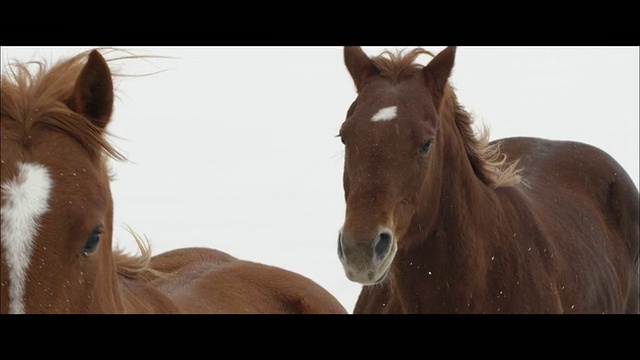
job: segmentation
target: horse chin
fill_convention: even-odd
[[[386,279],[391,267],[389,266],[381,272],[377,272],[377,276],[367,276],[365,273],[365,276],[357,276],[350,272],[346,272],[347,276],[351,281],[359,283],[365,286],[373,286],[382,283]]]
[[[370,286],[379,284],[385,281],[387,278],[388,273],[390,272],[391,266],[388,266],[384,271],[380,277],[376,281],[371,283],[372,284],[362,284],[365,285]]]

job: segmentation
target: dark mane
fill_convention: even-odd
[[[104,134],[105,130],[97,127],[88,119],[81,115],[70,110],[67,104],[71,96],[75,82],[90,52],[86,52],[57,63],[49,68],[48,64],[44,61],[14,62],[7,65],[2,76],[1,95],[2,100],[1,111],[19,124],[19,136],[26,138],[35,126],[49,126],[70,135],[85,147],[90,154],[99,157],[105,154],[116,160],[125,160],[124,156],[111,145]]]
[[[490,134],[485,125],[477,135],[473,127],[474,121],[472,117],[459,103],[453,87],[448,82],[442,105],[453,111],[456,124],[465,142],[465,146],[471,162],[478,176],[489,186],[494,188],[510,186],[520,183],[524,180],[519,173],[521,169],[517,168],[518,161],[507,162],[506,157],[500,150],[500,143],[489,143]],[[406,53],[402,49],[394,53],[388,50],[382,52],[379,56],[372,58],[373,63],[383,76],[395,81],[399,81],[403,78],[420,71],[424,66],[415,62],[419,55],[428,55],[434,58],[434,54],[427,50],[420,48],[415,48]]]

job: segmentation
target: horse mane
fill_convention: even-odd
[[[517,167],[518,161],[507,162],[506,155],[501,152],[500,142],[490,143],[490,132],[485,124],[479,133],[473,130],[474,119],[459,103],[453,86],[448,82],[443,94],[442,106],[453,110],[455,122],[463,138],[467,154],[477,175],[490,187],[495,188],[512,186],[524,182],[520,173],[521,169]],[[376,57],[372,58],[373,63],[383,76],[394,81],[398,81],[421,70],[425,66],[415,62],[418,56],[425,54],[434,57],[433,52],[420,48],[415,48],[406,53],[402,50],[394,52],[386,50]]]
[[[118,274],[125,277],[133,279],[144,277],[147,279],[151,279],[168,275],[151,267],[150,262],[152,257],[151,242],[145,235],[144,239],[132,229],[128,228],[128,232],[132,235],[137,244],[140,251],[140,255],[133,255],[128,253],[122,249],[115,249],[113,252],[113,258]]]

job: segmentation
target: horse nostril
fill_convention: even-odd
[[[380,260],[384,258],[390,250],[392,242],[392,238],[391,234],[385,231],[380,233],[377,238],[374,247],[374,255],[377,260]]]
[[[339,258],[342,259],[345,257],[342,245],[342,234],[340,231],[338,238],[338,243],[337,250]]]

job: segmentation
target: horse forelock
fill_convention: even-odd
[[[420,55],[427,55],[434,57],[433,53],[427,50],[420,48],[414,48],[407,52],[405,49],[401,49],[394,52],[387,50],[384,51],[379,55],[371,59],[375,67],[380,71],[381,75],[391,79],[397,81],[406,76],[419,71],[424,67],[423,65],[415,62]]]
[[[512,161],[507,161],[506,155],[501,152],[500,143],[490,143],[490,131],[484,124],[478,133],[474,128],[474,118],[459,104],[455,90],[451,83],[447,82],[444,91],[441,110],[450,112],[463,139],[467,153],[479,176],[488,186],[495,188],[511,186],[523,182],[518,166],[518,160]],[[386,77],[396,82],[423,69],[424,65],[415,62],[420,55],[428,55],[433,58],[435,54],[423,48],[415,48],[408,51],[401,49],[394,52],[386,50],[379,55],[372,58],[372,62],[379,71],[381,76]]]

